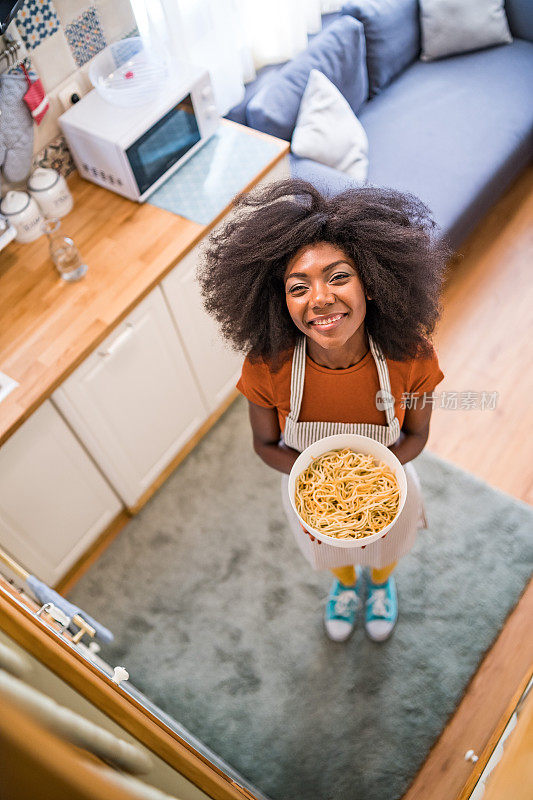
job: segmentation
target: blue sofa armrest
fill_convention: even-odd
[[[532,0],[505,0],[505,9],[508,19],[511,32],[514,37],[519,38],[533,42],[533,4]]]
[[[313,186],[326,196],[333,196],[347,189],[355,188],[359,185],[346,174],[335,169],[307,158],[301,158],[291,153],[289,159],[291,177],[298,178],[309,181]]]

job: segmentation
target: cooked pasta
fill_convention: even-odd
[[[314,460],[297,478],[295,489],[295,504],[300,517],[314,529],[336,538],[363,538],[378,532],[394,520],[398,512],[400,496],[399,487],[392,469],[383,462],[379,463],[370,455],[355,452],[347,448],[326,452]]]

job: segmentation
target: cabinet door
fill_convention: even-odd
[[[240,374],[243,356],[230,350],[220,336],[215,321],[204,311],[199,286],[196,277],[199,253],[197,246],[182,259],[179,264],[162,282],[162,287],[172,312],[182,340],[209,411],[213,411],[221,405],[234,388]]]
[[[244,355],[234,353],[223,340],[214,321],[204,310],[199,285],[196,279],[196,270],[201,258],[203,244],[199,244],[189,252],[163,280],[161,284],[206,402],[210,411],[217,409],[233,390],[240,375]],[[289,176],[288,159],[283,159],[259,182],[259,186]],[[225,217],[218,225],[223,226],[227,218]]]
[[[122,504],[60,415],[49,401],[45,401],[0,449],[0,544],[40,579],[52,584],[56,583],[86,550],[95,538],[108,526],[121,510]]]
[[[188,364],[161,291],[158,286],[135,309],[62,385],[53,395],[53,400],[76,432],[127,506],[132,507],[201,425],[208,413]]]

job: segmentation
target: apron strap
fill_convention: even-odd
[[[306,337],[304,335],[299,337],[294,347],[292,363],[290,409],[288,417],[293,423],[297,423],[299,417],[303,395],[305,379]],[[385,396],[392,395],[388,368],[386,360],[380,347],[368,333],[370,347],[378,372],[380,387]],[[396,438],[399,434],[399,422],[395,416],[393,403],[385,403],[385,412],[388,426],[397,433]]]
[[[385,400],[388,396],[392,397],[389,373],[386,360],[381,348],[369,335],[370,348],[375,361],[378,372],[380,387],[385,396]],[[394,411],[395,406],[393,402],[389,403],[385,402],[385,411],[387,423],[390,428],[399,426],[399,422],[396,417]]]
[[[291,380],[290,410],[288,417],[292,422],[296,423],[299,417],[303,393],[305,377],[306,339],[305,335],[299,337],[294,347],[292,363]]]

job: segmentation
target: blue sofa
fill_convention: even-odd
[[[369,184],[391,187],[416,194],[430,207],[443,236],[452,248],[456,248],[529,161],[533,151],[533,0],[507,0],[506,7],[513,43],[430,62],[419,61],[420,37],[417,0],[362,0],[346,3],[341,14],[330,17],[328,26],[312,39],[308,49],[286,64],[266,70],[254,86],[248,86],[244,102],[227,116],[290,142],[300,102],[311,68],[319,69],[338,87],[363,125],[369,138]],[[321,189],[333,193],[353,184],[347,176],[321,164],[290,155],[292,174],[309,180]]]

